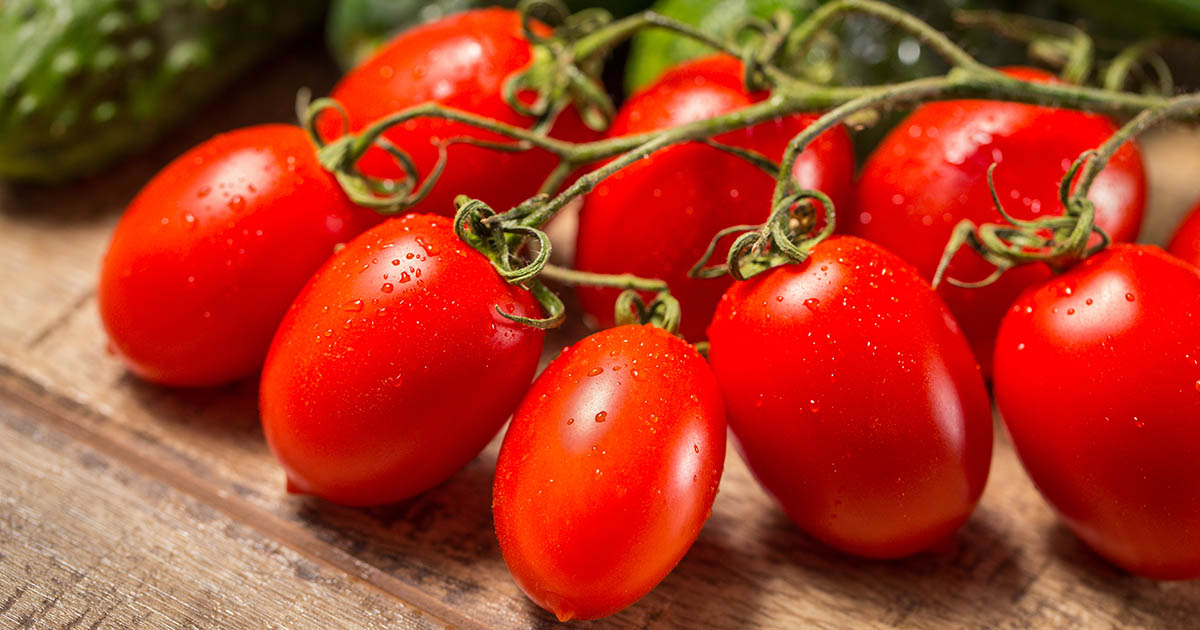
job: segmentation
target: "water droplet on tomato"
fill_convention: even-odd
[[[607,417],[607,411],[599,411],[595,416],[595,422],[602,423],[606,421]]]
[[[572,417],[567,420],[567,425],[572,425],[575,421],[576,420]]]
[[[1144,421],[1140,420],[1137,416],[1134,416],[1133,419],[1134,425],[1138,428],[1144,428],[1145,424],[1144,425]]]
[[[384,283],[380,289],[383,293],[390,293],[393,291],[394,287],[392,283]]]
[[[408,272],[402,272],[400,275],[399,280],[401,283],[405,283],[409,281],[410,281],[411,278]]]
[[[210,185],[204,185],[197,190],[196,197],[199,198],[204,198],[210,194],[212,189]]]
[[[343,306],[343,310],[353,312],[361,311],[364,303],[361,299],[357,299],[346,303]]]
[[[816,298],[807,298],[802,304],[811,311],[815,312],[820,301]]]
[[[423,248],[427,255],[431,256],[435,256],[439,253],[436,247],[426,241],[423,236],[417,236],[415,239],[416,243]]]
[[[1135,299],[1135,295],[1131,292],[1126,292],[1125,297],[1126,301],[1130,302],[1134,302],[1136,298]]]
[[[593,367],[587,374],[587,376],[592,377],[596,376],[602,373],[603,369],[600,367]]]
[[[245,199],[240,195],[234,195],[228,200],[227,204],[229,208],[234,211],[242,211],[245,207]]]

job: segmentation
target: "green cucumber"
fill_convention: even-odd
[[[43,182],[60,181],[99,170],[120,157],[144,147],[211,98],[228,83],[284,40],[319,20],[325,9],[325,0],[0,0],[0,177]]]

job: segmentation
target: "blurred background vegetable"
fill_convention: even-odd
[[[272,51],[282,41],[320,20],[327,3],[319,0],[0,0],[0,178],[40,181],[59,181],[99,170],[116,159],[144,147],[221,91],[229,82]]]

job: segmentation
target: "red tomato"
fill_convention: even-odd
[[[431,101],[513,125],[529,127],[534,121],[513,111],[502,97],[502,89],[509,76],[530,64],[532,46],[523,38],[519,12],[501,9],[482,9],[460,13],[405,31],[348,74],[338,84],[330,95],[345,106],[354,132],[389,114]],[[460,193],[483,200],[502,212],[533,195],[556,164],[555,156],[540,150],[506,152],[458,143],[449,149],[447,166],[433,190],[412,211],[454,215],[453,198]],[[438,159],[435,142],[461,136],[508,142],[505,138],[467,125],[423,117],[389,130],[385,137],[410,154],[422,177],[429,173]],[[562,113],[550,135],[573,141],[592,139],[598,135],[585,127],[573,108]],[[384,151],[376,149],[367,154],[361,164],[363,171],[376,176],[403,177],[403,172]],[[322,136],[330,138],[342,133],[341,123],[334,114],[321,118]]]
[[[1161,579],[1188,579],[1200,576],[1200,271],[1150,246],[1117,245],[1076,265],[1070,271],[1024,293],[1006,314],[1000,329],[995,356],[995,398],[1022,461],[1038,488],[1076,534],[1102,555],[1130,572]]]
[[[519,408],[505,436],[497,464],[493,503],[496,531],[505,561],[518,584],[534,602],[556,614],[560,620],[598,618],[625,608],[647,593],[668,574],[692,545],[710,512],[723,467],[725,448],[725,418],[717,383],[702,357],[682,340],[652,326],[625,326],[601,331],[564,350],[536,381]]]
[[[528,387],[540,355],[544,332],[501,317],[495,308],[520,316],[540,317],[539,307],[527,291],[504,283],[486,258],[459,241],[446,218],[412,215],[387,222],[359,236],[321,268],[298,296],[279,328],[264,367],[261,390],[261,413],[266,439],[287,473],[290,491],[308,493],[346,505],[378,505],[411,497],[443,481],[471,460],[494,436]]]
[[[259,370],[273,334],[288,306],[314,270],[331,255],[336,244],[346,242],[381,219],[377,214],[352,204],[315,158],[314,147],[300,127],[267,124],[217,136],[177,158],[150,181],[128,207],[114,233],[102,265],[98,296],[101,318],[114,348],[136,375],[161,384],[187,386],[217,385],[254,375]]]
[[[769,214],[774,181],[770,176],[741,159],[697,142],[667,148],[626,168],[598,185],[585,199],[579,223],[576,266],[583,270],[606,273],[629,273],[666,280],[683,309],[681,331],[687,339],[700,340],[722,293],[731,285],[731,278],[695,279],[686,276],[718,231],[731,225],[763,223]],[[623,106],[610,131],[611,136],[649,132],[735,111],[766,98],[766,93],[747,93],[742,82],[742,63],[728,56],[709,56],[674,67]],[[830,196],[838,211],[848,211],[854,162],[852,145],[845,130],[840,127],[820,135],[798,159],[793,173],[802,187],[819,189]],[[812,115],[794,115],[716,137],[719,142],[755,151],[779,161],[789,140],[817,118]],[[612,326],[618,290],[588,287],[579,289],[582,306],[604,326]],[[733,238],[729,238],[712,263],[721,262]]]
[[[859,214],[846,215],[840,224],[850,232],[881,244],[913,264],[925,279],[931,280],[954,226],[965,217],[978,223],[1003,221],[990,196],[985,173],[993,162],[1000,164],[994,173],[997,190],[1008,213],[1022,220],[1063,213],[1058,197],[1058,185],[1071,163],[1084,151],[1098,147],[1118,129],[1106,117],[1075,111],[1001,102],[968,100],[922,105],[885,138],[864,165],[858,187]],[[963,329],[985,373],[989,372],[996,331],[1004,314],[1023,289],[1048,279],[1051,271],[1042,264],[1013,269],[988,288],[966,289],[943,283],[938,289]],[[1137,237],[1144,210],[1145,177],[1139,152],[1132,142],[1121,148],[1093,184],[1088,197],[1096,204],[1096,223],[1116,241],[1130,241]],[[963,280],[982,280],[993,269],[974,252],[964,248],[949,267],[947,276]],[[1029,80],[1052,81],[1052,75],[1033,69],[1009,69],[1007,74]]]
[[[1200,203],[1190,211],[1190,212],[1177,229],[1168,246],[1168,252],[1196,266],[1200,266]]]
[[[953,533],[971,514],[983,490],[989,470],[992,441],[990,405],[984,383],[966,342],[943,303],[912,267],[877,245],[857,238],[838,236],[818,244],[804,263],[782,266],[732,286],[722,299],[709,329],[711,363],[725,399],[729,422],[748,465],[793,521],[810,534],[831,546],[857,555],[882,558],[901,557],[927,548]]]

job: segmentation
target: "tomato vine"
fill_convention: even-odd
[[[309,105],[303,123],[318,145],[320,162],[332,172],[352,200],[386,214],[401,213],[425,197],[446,165],[446,147],[461,142],[505,151],[545,150],[560,161],[541,185],[540,194],[511,209],[479,216],[477,202],[463,201],[456,221],[471,231],[503,233],[503,239],[459,233],[488,256],[508,282],[527,286],[538,296],[549,316],[524,323],[550,327],[562,321],[562,304],[537,279],[540,274],[571,283],[660,291],[661,281],[626,277],[616,279],[546,267],[550,246],[540,228],[568,204],[620,170],[666,147],[689,141],[704,142],[738,156],[772,173],[777,178],[770,217],[762,226],[738,226],[721,232],[691,273],[705,278],[727,273],[740,280],[787,262],[804,260],[807,250],[830,235],[836,220],[833,205],[821,192],[798,190],[790,175],[797,156],[820,134],[864,112],[935,101],[972,98],[1055,106],[1136,117],[1101,147],[1079,158],[1063,182],[1064,216],[1016,222],[999,208],[1008,223],[958,226],[935,280],[940,280],[953,253],[965,245],[974,248],[998,269],[991,279],[1014,265],[1041,261],[1063,269],[1108,244],[1102,232],[1100,247],[1088,247],[1094,213],[1085,197],[1091,183],[1121,143],[1163,118],[1200,111],[1200,95],[1165,96],[1121,91],[1131,66],[1153,49],[1154,43],[1132,47],[1118,56],[1105,75],[1105,88],[1024,80],[984,65],[943,33],[905,11],[877,0],[836,0],[821,6],[796,25],[785,15],[747,25],[762,34],[756,44],[746,46],[715,38],[649,10],[615,21],[593,10],[570,16],[555,3],[539,0],[523,3],[523,28],[536,50],[530,66],[510,77],[504,93],[510,106],[538,121],[527,129],[432,102],[386,115],[360,131],[329,140],[318,134],[316,120],[331,109],[345,118],[337,101],[322,98]],[[557,115],[574,104],[590,127],[603,128],[614,111],[597,78],[607,53],[637,32],[649,28],[667,29],[742,60],[747,88],[769,90],[771,96],[746,108],[656,132],[575,143],[550,137],[547,132]],[[786,72],[777,61],[784,55],[802,55],[817,37],[838,19],[852,13],[871,15],[911,34],[951,64],[946,74],[874,86],[832,86],[818,84]],[[1063,57],[1063,77],[1076,82],[1091,73],[1093,47],[1087,35],[1073,26],[995,13],[960,14],[960,23],[994,29],[1005,35],[1054,46]],[[426,174],[418,173],[411,157],[382,136],[388,130],[420,117],[463,123],[508,139],[501,143],[457,136],[439,140],[439,160]],[[825,113],[791,140],[780,162],[714,141],[712,137],[790,114],[816,111]],[[357,168],[358,161],[372,146],[384,149],[406,175],[398,180],[369,176]],[[740,231],[725,265],[705,266],[719,238]],[[540,36],[529,27],[536,15],[554,23],[554,36]],[[564,185],[582,166],[604,161],[603,165]],[[816,201],[825,209],[824,222],[816,219]],[[1068,183],[1078,174],[1079,181],[1072,192]]]

